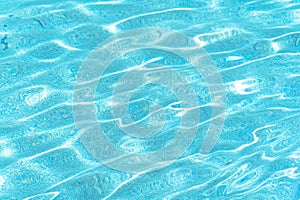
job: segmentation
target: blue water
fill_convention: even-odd
[[[258,199],[300,200],[300,1],[296,0],[251,1],[223,0],[128,0],[106,1],[78,0],[73,2],[16,0],[8,1],[0,0],[0,199],[65,199],[75,200],[112,199]],[[152,119],[148,117],[154,103],[160,104],[162,109],[166,110],[164,130],[152,139],[134,140],[124,134],[117,125],[103,122],[114,117],[105,111],[112,106],[110,99],[119,77],[117,72],[155,60],[156,64],[171,66],[183,75],[189,86],[195,90],[200,113],[199,130],[192,143],[182,156],[169,165],[155,170],[135,172],[118,170],[103,164],[83,142],[80,135],[85,131],[76,126],[73,113],[74,89],[81,67],[92,51],[108,39],[117,35],[138,28],[152,28],[172,30],[186,35],[205,50],[215,65],[222,79],[226,97],[226,117],[218,142],[208,154],[199,153],[201,148],[214,106],[209,104],[212,100],[203,77],[192,69],[186,60],[169,52],[150,49],[128,53],[113,63],[105,72],[96,89],[97,117],[104,124],[102,128],[117,148],[136,153],[152,152],[164,147],[177,133],[181,117],[175,108],[183,109],[175,93],[158,84],[143,85],[134,91],[128,109],[132,121],[143,119],[138,125],[147,129]],[[170,80],[175,77],[166,75],[164,80]],[[92,147],[98,144],[91,140]]]

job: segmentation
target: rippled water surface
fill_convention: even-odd
[[[300,199],[300,5],[299,0],[248,1],[228,0],[132,0],[98,1],[89,0],[61,1],[0,0],[0,199],[86,199],[90,200],[97,199],[263,199],[296,200]],[[117,82],[127,69],[147,63],[172,67],[184,77],[188,86],[194,89],[198,104],[200,116],[197,135],[188,149],[177,161],[161,169],[136,173],[119,171],[102,164],[81,141],[80,136],[85,131],[77,128],[73,114],[73,92],[80,68],[92,50],[109,38],[133,29],[149,27],[176,31],[186,35],[203,48],[210,56],[222,78],[226,96],[226,119],[218,142],[209,154],[204,155],[199,152],[212,114],[212,100],[202,76],[191,69],[186,60],[179,56],[162,50],[149,49],[130,52],[114,62],[107,68],[97,86],[96,93],[97,116],[107,137],[120,149],[135,153],[143,153],[163,148],[174,136],[185,113],[177,110],[183,108],[175,93],[158,84],[151,83],[157,76],[147,74],[148,81],[133,91],[128,108],[131,119],[146,130],[153,118],[149,117],[153,103],[158,103],[165,114],[164,129],[151,139],[138,140],[121,131],[117,123],[111,124],[105,122],[115,120],[106,111],[115,105],[110,98]],[[173,76],[165,74],[165,80],[172,80]],[[179,83],[176,78],[172,84]]]

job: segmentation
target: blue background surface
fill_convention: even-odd
[[[300,1],[274,1],[162,0],[79,1],[8,1],[0,0],[0,195],[0,199],[90,199],[263,199],[296,200],[300,199],[300,56]],[[154,27],[175,30],[185,34],[197,41],[208,53],[221,73],[226,91],[226,121],[219,142],[210,154],[204,157],[197,152],[203,139],[201,134],[195,140],[188,152],[174,164],[160,170],[140,174],[120,172],[106,167],[90,155],[82,144],[72,116],[72,92],[77,72],[87,55],[102,42],[118,33],[140,27]],[[130,55],[138,64],[160,54],[156,52],[145,54]],[[209,97],[203,88],[203,103],[209,101]],[[205,83],[198,76],[199,84]],[[174,64],[180,64],[180,60],[174,60]],[[135,98],[143,94],[140,90]],[[210,112],[203,109],[203,115]]]

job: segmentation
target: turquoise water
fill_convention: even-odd
[[[0,1],[0,199],[152,199],[271,199],[300,200],[300,194],[300,49],[300,1],[279,0],[267,1],[170,0],[66,1],[40,1]],[[102,146],[94,140],[83,140],[88,129],[77,126],[74,113],[74,89],[80,78],[80,71],[93,51],[110,38],[131,30],[138,33],[138,28],[150,28],[172,30],[188,37],[205,50],[218,70],[213,73],[222,77],[222,87],[225,93],[226,116],[218,141],[207,155],[200,152],[216,105],[211,103],[214,99],[204,75],[197,72],[186,59],[163,49],[146,49],[129,52],[121,56],[108,66],[96,86],[95,100],[97,119],[106,135],[114,144],[116,148],[139,155],[165,148],[183,126],[180,122],[185,115],[181,110],[185,107],[175,93],[193,94],[189,100],[198,104],[199,116],[197,133],[191,144],[179,158],[158,169],[143,170],[136,172],[116,169],[105,163],[90,149]],[[128,70],[137,66],[146,66],[147,70],[161,66],[174,69],[174,75],[169,73],[147,74],[148,82],[144,82],[131,90],[128,107],[129,119],[149,132],[154,130],[160,132],[149,138],[137,139],[122,130],[111,110],[115,105],[114,98],[121,100],[126,97],[115,95],[116,87]],[[149,81],[161,77],[160,81],[168,81],[170,87],[179,84],[176,91],[171,91],[168,87]],[[156,129],[148,127],[154,122],[164,127]],[[153,105],[159,105],[158,112],[153,112]],[[98,73],[96,64],[90,75]],[[120,115],[120,121],[131,122],[125,120],[126,115]],[[105,53],[96,58],[110,58]],[[124,80],[125,86],[136,83]],[[171,40],[170,45],[177,46],[175,40]],[[141,76],[134,76],[134,81]],[[102,45],[100,49],[108,50]],[[187,119],[187,127],[191,127]]]

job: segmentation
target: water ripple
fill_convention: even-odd
[[[119,0],[103,1],[90,0],[61,2],[55,1],[36,2],[31,0],[19,1],[0,1],[0,199],[202,199],[300,199],[300,163],[299,135],[300,115],[300,34],[299,30],[300,16],[300,4],[297,0],[239,1],[204,0],[178,1],[174,0],[162,1]],[[121,58],[102,77],[107,89],[100,84],[97,90],[99,99],[87,103],[92,104],[97,103],[98,114],[104,113],[117,104],[110,99],[111,94],[107,90],[116,87],[113,82],[132,69],[150,72],[145,75],[148,84],[157,78],[151,74],[153,70],[145,66],[163,63],[159,70],[164,71],[171,65],[177,70],[186,75],[188,83],[195,86],[202,94],[196,97],[201,104],[190,109],[200,109],[202,119],[197,125],[199,133],[185,154],[168,167],[158,170],[150,170],[137,173],[122,172],[110,169],[95,159],[86,149],[79,139],[87,129],[76,130],[72,113],[72,98],[73,86],[81,65],[92,49],[110,37],[128,30],[143,27],[152,27],[175,30],[186,34],[206,50],[221,73],[226,91],[226,120],[218,143],[210,154],[204,155],[199,153],[200,146],[205,137],[204,133],[213,119],[210,118],[212,104],[206,86],[193,71],[180,69],[187,64],[180,58],[160,52],[152,56],[150,52],[134,52]],[[115,136],[115,146],[143,151],[149,146],[130,137],[122,137],[108,128],[107,137]],[[138,106],[144,110],[134,116],[137,120],[128,124],[123,124],[122,118],[102,118],[97,121],[103,123],[119,121],[122,126],[146,123],[155,115],[142,106]],[[187,114],[188,110],[182,109],[180,101],[172,99],[171,95],[165,94],[165,106],[158,111],[175,112],[177,119]],[[161,146],[172,136],[166,136],[150,142]],[[137,97],[131,103],[141,104],[143,97]],[[124,65],[133,66],[125,70],[118,70]],[[174,119],[168,119],[167,123],[175,123]],[[170,128],[176,129],[177,125],[171,124]]]

